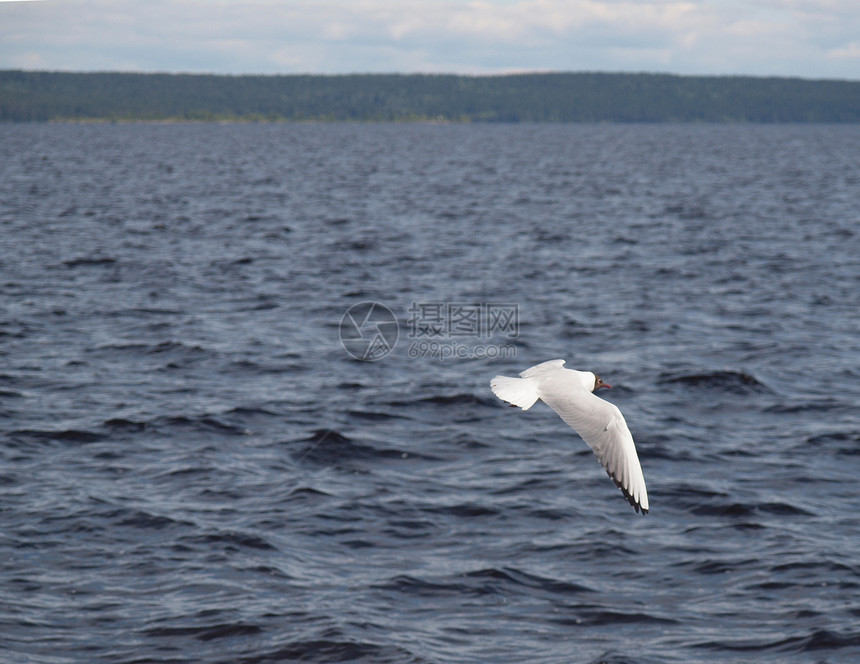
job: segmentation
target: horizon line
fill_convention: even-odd
[[[251,72],[237,73],[191,71],[98,69],[87,70],[0,68],[0,72],[14,72],[38,74],[81,74],[156,75],[191,76],[207,76],[228,78],[251,77],[265,78],[288,77],[318,77],[325,78],[348,77],[384,77],[407,76],[482,78],[499,78],[525,76],[556,75],[660,76],[680,78],[710,78],[771,79],[817,82],[835,82],[860,83],[860,78],[856,79],[833,77],[813,77],[798,75],[768,74],[740,74],[736,73],[712,74],[688,74],[663,71],[631,70],[558,70],[552,69],[516,70],[482,73],[434,72],[423,71],[403,72],[394,71],[384,72],[357,71],[336,73],[308,72],[258,73]]]

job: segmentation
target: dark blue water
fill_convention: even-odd
[[[0,651],[4,662],[190,662],[569,663],[860,662],[860,211],[860,128],[817,126],[477,126],[312,125],[0,126],[0,455]],[[606,378],[637,442],[652,505],[649,516],[636,515],[581,441],[542,404],[525,413],[504,407],[489,391],[490,378],[558,357]],[[356,361],[341,342],[343,314],[361,301],[383,304],[399,323],[397,344],[383,337],[377,362]],[[508,324],[490,318],[490,306],[499,304]]]

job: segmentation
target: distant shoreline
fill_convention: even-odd
[[[860,123],[860,81],[744,76],[682,76],[666,74],[549,73],[472,76],[437,74],[249,75],[29,72],[0,70],[0,122],[144,122],[155,123],[204,122],[246,123],[261,122],[335,122],[512,123]]]

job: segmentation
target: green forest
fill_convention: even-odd
[[[860,123],[860,81],[816,80],[794,78],[600,73],[555,73],[485,76],[398,74],[228,76],[224,75],[0,71],[0,122],[95,121],[421,121],[494,122],[647,122]]]

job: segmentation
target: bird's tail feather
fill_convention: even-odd
[[[493,378],[491,382],[491,387],[494,394],[501,399],[524,410],[528,410],[539,398],[535,381],[530,378],[517,378],[498,375]]]

